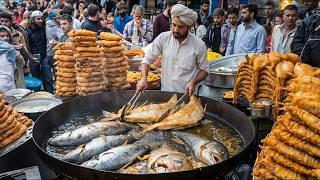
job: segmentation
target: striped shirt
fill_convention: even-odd
[[[142,19],[141,24],[142,28],[145,30],[145,34],[143,36],[137,27],[135,21],[133,20],[127,23],[124,29],[123,34],[124,38],[131,41],[132,36],[139,36],[139,43],[142,43],[144,39],[145,40],[149,43],[152,42],[153,38],[153,27],[152,23],[148,20],[144,19]]]

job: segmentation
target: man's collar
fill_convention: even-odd
[[[244,26],[247,28],[255,28],[258,24],[255,19],[251,24],[248,24],[244,23]]]

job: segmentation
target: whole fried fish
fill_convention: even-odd
[[[194,134],[182,132],[180,131],[172,131],[171,133],[175,136],[183,141],[193,152],[197,159],[198,159],[207,165],[211,165],[216,164],[225,160],[228,158],[228,152],[225,146],[221,143],[217,141],[213,140],[209,140]]]
[[[182,153],[170,147],[162,146],[164,147],[162,147],[151,152],[149,157],[147,167],[148,165],[149,173],[165,173],[182,171],[189,170],[193,169],[192,162]]]
[[[186,105],[181,108],[176,112],[168,116],[162,121],[157,123],[150,126],[145,129],[145,132],[155,129],[162,130],[177,129],[181,129],[194,126],[198,124],[204,115],[205,110],[202,106],[201,102],[199,100],[196,96],[192,95],[190,98],[190,102]]]
[[[177,96],[175,93],[168,102],[157,104],[153,104],[143,105],[127,110],[125,116],[124,115],[124,120],[128,122],[147,123],[154,122],[152,123],[158,122],[159,119],[163,113],[174,105],[177,101]],[[120,109],[118,113],[112,113],[105,111],[103,113],[105,117],[101,120],[103,121],[108,121],[112,120],[119,119],[122,111],[124,109]]]
[[[132,128],[123,123],[116,121],[110,121],[106,122],[97,122],[87,125],[81,127],[77,129],[67,132],[64,133],[50,139],[49,138],[48,144],[52,146],[74,147],[87,143],[101,135],[115,135],[123,133],[131,129]]]
[[[126,143],[131,143],[141,138],[142,138],[141,134],[136,131],[140,131],[137,129],[133,129],[126,135],[121,135],[107,136],[103,135],[90,141],[89,143],[81,145],[64,156],[64,160],[74,163],[78,164],[82,163],[103,152],[115,147],[122,145]]]
[[[99,170],[111,171],[112,170],[118,170],[122,167],[134,161],[139,156],[141,157],[149,151],[149,149],[147,146],[134,144],[128,144],[130,145],[125,145],[114,148],[109,150],[102,153],[96,158],[92,159],[81,164],[81,166]]]

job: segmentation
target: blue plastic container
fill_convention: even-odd
[[[34,77],[24,77],[25,82],[26,86],[26,88],[34,91],[40,91],[42,83],[42,81]]]

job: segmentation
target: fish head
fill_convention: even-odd
[[[99,161],[98,159],[92,159],[90,160],[85,162],[81,164],[81,166],[94,169],[98,169]]]
[[[213,141],[211,142],[210,142],[201,146],[200,150],[199,155],[200,160],[208,165],[213,165],[223,161],[227,159],[228,157],[228,152],[225,146],[221,143],[217,141]]]

